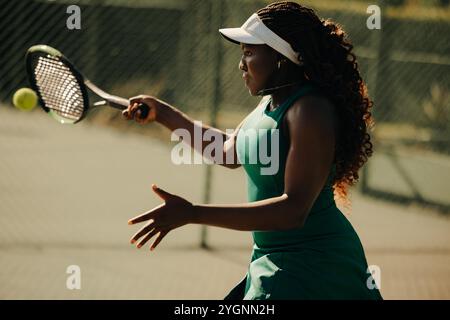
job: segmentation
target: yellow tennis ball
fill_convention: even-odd
[[[37,95],[32,89],[28,88],[21,88],[14,93],[13,98],[13,103],[15,107],[21,110],[29,111],[31,110],[37,105],[38,99]]]

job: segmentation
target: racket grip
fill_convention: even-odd
[[[138,106],[138,110],[140,111],[140,117],[141,119],[145,119],[148,116],[149,112],[149,108],[146,104],[142,103],[141,102]]]

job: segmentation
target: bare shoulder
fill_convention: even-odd
[[[330,128],[334,127],[335,123],[335,109],[333,104],[327,97],[316,95],[308,95],[300,98],[296,101],[293,104],[286,113],[286,121],[289,127],[293,125],[318,125]]]

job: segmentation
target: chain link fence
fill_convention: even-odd
[[[160,97],[192,116],[222,128],[233,128],[256,104],[258,99],[249,95],[238,72],[239,48],[223,40],[217,30],[222,26],[240,26],[251,13],[266,5],[269,1],[243,0],[94,0],[88,1],[0,0],[0,100],[6,104],[10,103],[12,95],[17,88],[28,86],[24,66],[24,54],[29,47],[36,44],[47,44],[59,49],[90,79],[106,90],[125,97],[146,93]],[[374,113],[376,124],[374,132],[375,155],[364,169],[360,186],[364,193],[405,202],[417,202],[448,211],[450,206],[450,66],[450,9],[447,1],[389,1],[379,2],[318,0],[299,2],[315,8],[321,17],[333,19],[342,25],[353,41],[361,70],[375,104]],[[100,108],[88,119],[137,130],[134,124],[122,122],[120,113]],[[381,9],[381,30],[369,30],[366,23],[370,14],[366,10],[370,4],[377,4]],[[70,15],[66,9],[71,5],[77,5],[81,11],[81,29],[68,30],[66,23]],[[205,202],[208,200],[208,181],[205,187]]]

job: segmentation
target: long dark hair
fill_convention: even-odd
[[[259,17],[265,25],[290,44],[295,51],[299,53],[304,63],[301,69],[303,73],[301,77],[307,79],[317,85],[335,105],[338,119],[338,127],[336,139],[335,159],[336,171],[333,183],[335,199],[347,208],[351,205],[348,196],[348,187],[354,185],[359,179],[358,171],[367,161],[374,151],[368,131],[374,124],[373,118],[370,111],[373,105],[367,93],[367,88],[360,75],[355,55],[352,51],[353,47],[342,27],[330,20],[320,19],[313,10],[294,2],[284,1],[271,4],[257,11]]]

